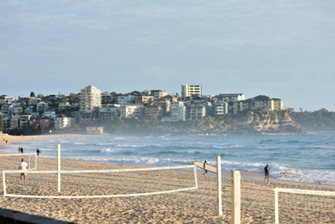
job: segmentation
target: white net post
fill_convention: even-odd
[[[196,167],[197,168],[194,164],[194,170],[193,168],[194,173],[195,183],[195,188],[197,189],[198,188],[198,184],[197,173]]]
[[[29,167],[28,167],[30,171],[31,167],[30,162],[31,162],[30,157],[30,153],[28,153],[28,155]]]
[[[241,179],[240,175],[240,171],[233,171],[231,172],[232,184],[232,192],[231,203],[232,209],[231,207],[232,215],[232,223],[235,224],[240,224],[241,222],[241,200],[240,183],[240,179]]]
[[[279,215],[278,200],[278,192],[277,188],[273,191],[275,191],[275,224],[279,224]]]
[[[221,216],[223,214],[222,209],[222,186],[221,169],[221,157],[219,156],[218,155],[216,159],[217,163],[217,195],[217,211],[219,216]]]
[[[35,168],[37,171],[37,153],[35,153]]]
[[[5,173],[3,170],[3,184],[4,192],[4,196],[6,196],[6,184],[5,177]]]
[[[58,192],[61,192],[61,147],[59,143],[57,146],[57,150],[58,166]]]

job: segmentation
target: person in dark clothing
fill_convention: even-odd
[[[208,165],[207,160],[205,160],[203,164],[203,167],[204,171],[203,175],[206,175],[208,171],[206,169],[206,165]]]
[[[268,164],[267,164],[264,169],[265,176],[264,181],[267,179],[267,182],[269,182],[269,177],[270,169]]]
[[[42,152],[37,148],[36,152],[39,157],[39,154]]]

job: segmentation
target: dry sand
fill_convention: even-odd
[[[0,197],[0,204],[2,208],[11,209],[37,215],[46,216],[65,221],[77,223],[229,223],[231,219],[230,209],[231,191],[231,178],[223,177],[223,189],[222,196],[224,212],[222,216],[217,216],[216,205],[217,198],[216,191],[216,181],[214,176],[203,176],[198,173],[199,188],[194,190],[158,195],[117,198],[77,199],[36,199],[32,198]],[[57,192],[57,174],[28,174],[26,183],[19,180],[19,174],[6,174],[7,184],[7,193],[17,194],[46,195],[103,195],[107,194],[114,195],[141,192],[173,189],[177,187],[191,187],[193,183],[192,174],[184,172],[160,172],[149,173],[144,177],[145,173],[134,173],[113,175],[109,174],[70,174],[62,176],[62,193]],[[334,188],[303,184],[283,182],[273,182],[267,183],[262,181],[248,180],[247,174],[242,173],[241,189],[242,193],[242,213],[243,223],[274,223],[274,194],[273,189],[276,187],[335,191]],[[314,197],[310,199],[308,197],[291,195],[287,196],[282,195],[280,199],[281,223],[335,223],[334,209],[335,203],[334,197]],[[122,169],[136,167],[89,162],[62,160],[62,170],[85,170]],[[0,157],[0,170],[8,170],[17,169],[21,157]],[[56,160],[38,157],[38,170],[57,170],[57,164]],[[322,208],[311,208],[311,205],[320,204]],[[1,179],[0,194],[3,195],[3,188]],[[295,216],[289,213],[298,213]]]

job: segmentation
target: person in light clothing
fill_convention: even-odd
[[[23,157],[19,166],[19,170],[26,171],[28,168],[28,164],[24,161]],[[24,179],[24,182],[26,182],[26,173],[24,172],[20,174],[20,180]]]

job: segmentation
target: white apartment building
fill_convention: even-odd
[[[70,108],[71,105],[70,104],[68,101],[61,101],[58,106],[58,109],[61,110],[65,110],[69,108]]]
[[[241,101],[245,100],[245,97],[243,93],[233,93],[231,94],[220,94],[213,97],[213,101],[216,103],[227,102],[228,104],[228,111],[232,113],[234,112],[234,102]]]
[[[171,103],[169,99],[161,98],[159,99],[155,99],[153,102],[153,104],[160,106],[163,113],[164,114],[168,113],[170,110],[170,103]]]
[[[25,109],[24,113],[28,115],[31,115],[32,112],[33,114],[34,110],[34,106],[29,106]]]
[[[171,121],[186,121],[186,107],[184,103],[185,102],[179,101],[174,101],[176,102],[171,102],[170,107],[170,115]]]
[[[117,100],[118,104],[123,105],[129,104],[130,103],[134,103],[135,101],[135,97],[134,95],[130,95],[126,94],[124,95],[119,95],[117,98]]]
[[[135,103],[138,104],[147,104],[153,101],[154,100],[154,96],[145,96],[141,95],[143,96],[135,96]]]
[[[197,96],[201,97],[202,95],[202,85],[192,85],[182,84],[181,87],[181,94],[183,99],[187,97],[196,96]]]
[[[228,114],[228,103],[224,102],[218,102],[213,105],[213,116],[216,117],[220,117]]]
[[[259,110],[263,112],[271,111],[276,110],[280,110],[284,109],[282,100],[277,98],[272,98],[268,96],[262,95],[261,95],[242,101],[238,101],[234,103],[234,113],[243,112],[241,111],[248,110]]]
[[[14,106],[12,107],[13,113],[14,114],[22,114],[23,113],[23,109],[22,106]]]
[[[101,90],[92,85],[91,85],[81,89],[80,112],[89,112],[97,108],[100,108],[101,106]]]
[[[140,104],[129,104],[125,105],[122,105],[120,108],[120,117],[123,118],[138,118],[143,115],[144,110],[144,106]]]
[[[13,106],[8,104],[3,104],[1,108],[1,112],[3,115],[4,116],[10,115],[12,114],[12,110]]]
[[[43,112],[48,108],[48,104],[42,101],[42,102],[37,103],[37,111],[39,112]]]
[[[21,115],[19,118],[19,126],[21,127],[25,127],[30,125],[30,120],[31,116],[29,115]]]
[[[233,102],[245,100],[245,97],[243,93],[234,93],[232,94],[221,94],[217,95],[212,99],[216,102]]]
[[[99,120],[112,120],[116,117],[120,117],[120,105],[118,104],[102,104],[102,106],[99,110]]]
[[[20,115],[12,115],[10,121],[10,128],[13,129],[18,128],[19,126],[19,121]]]
[[[190,116],[191,120],[199,120],[204,119],[204,118],[206,115],[206,106],[203,105],[199,103],[200,104],[196,103],[198,104],[192,104],[190,110]]]
[[[57,115],[56,114],[54,111],[47,111],[42,114],[43,119],[45,117],[53,119],[56,118]]]
[[[154,104],[153,105],[149,105],[145,107],[144,108],[144,116],[149,117],[155,117],[160,118],[163,114],[162,108],[158,105]]]
[[[154,96],[154,99],[158,99],[163,97],[167,95],[167,94],[165,90],[151,90],[151,95]]]
[[[61,116],[56,117],[54,123],[55,129],[61,129],[68,128],[74,125],[75,123],[75,118],[72,117],[68,117],[63,115]]]

